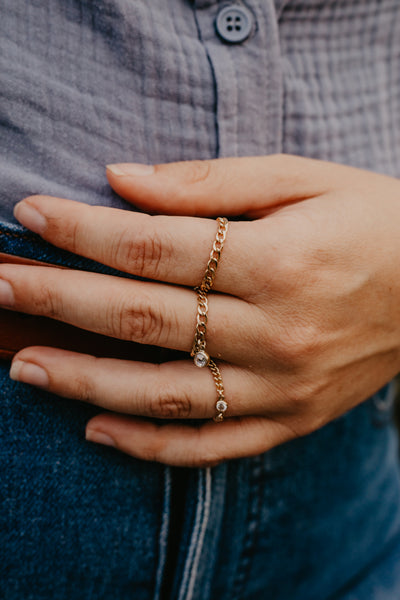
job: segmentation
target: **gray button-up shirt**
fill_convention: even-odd
[[[43,192],[88,202],[128,207],[108,189],[104,173],[105,164],[130,161],[153,163],[227,156],[256,155],[283,152],[340,162],[393,175],[400,175],[400,3],[396,0],[249,0],[244,4],[254,19],[250,36],[240,44],[224,43],[214,27],[221,8],[239,3],[208,0],[99,0],[95,2],[4,0],[0,23],[0,141],[4,149],[0,169],[0,218],[12,222],[11,206],[27,194]]]

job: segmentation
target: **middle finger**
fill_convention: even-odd
[[[108,275],[46,267],[2,264],[0,268],[0,277],[11,285],[11,296],[3,302],[3,306],[26,313],[50,317],[84,329],[120,339],[182,351],[190,351],[193,343],[197,310],[197,297],[193,290],[176,286],[131,280]],[[250,364],[257,356],[257,343],[260,333],[260,319],[266,318],[257,307],[236,298],[220,294],[209,294],[209,318],[207,326],[207,350],[210,355],[237,364]]]

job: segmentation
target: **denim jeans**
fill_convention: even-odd
[[[137,460],[109,448],[85,442],[84,425],[100,409],[58,397],[8,379],[9,363],[0,364],[1,389],[0,596],[6,600],[154,600],[170,598],[180,600],[391,600],[400,597],[400,495],[397,435],[392,422],[393,385],[389,385],[356,408],[315,433],[255,457],[232,461],[211,469],[177,469]],[[3,223],[0,234],[0,250],[74,267],[97,271],[110,271],[100,265],[55,249],[19,227]]]

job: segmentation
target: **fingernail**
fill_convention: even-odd
[[[13,289],[10,283],[6,280],[0,279],[0,305],[7,306],[11,306],[15,304],[15,299]]]
[[[90,429],[86,429],[86,440],[92,442],[113,447],[116,447],[116,443],[110,436],[102,432],[96,430]]]
[[[9,375],[11,379],[43,388],[47,388],[49,384],[49,380],[47,372],[42,368],[35,364],[23,361],[17,359],[12,363]]]
[[[39,234],[43,234],[47,226],[47,222],[44,216],[35,208],[30,204],[24,201],[22,201],[15,205],[14,210],[14,215],[17,220],[24,226],[30,230],[34,232]]]
[[[123,163],[119,164],[115,164],[107,165],[107,169],[113,174],[117,176],[144,176],[154,174],[155,170],[154,166],[145,164],[133,163]]]

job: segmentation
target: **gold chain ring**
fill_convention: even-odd
[[[218,228],[215,241],[214,241],[205,273],[201,285],[194,289],[200,289],[206,293],[209,292],[213,285],[218,265],[222,252],[228,229],[228,220],[224,217],[218,217],[217,220],[218,224]]]
[[[216,387],[217,393],[217,399],[215,407],[217,411],[217,415],[213,418],[215,422],[222,422],[224,419],[224,414],[228,408],[228,404],[225,400],[225,394],[224,387],[221,374],[219,369],[215,362],[210,358],[208,365],[212,373]]]
[[[195,365],[200,368],[209,367],[213,376],[217,392],[217,397],[216,406],[217,414],[214,418],[214,421],[219,422],[223,421],[225,413],[228,407],[225,398],[224,386],[219,368],[206,351],[206,338],[208,315],[208,299],[207,295],[214,283],[216,272],[221,256],[228,229],[228,220],[222,216],[217,218],[218,228],[207,265],[205,274],[200,285],[193,289],[197,294],[197,314],[195,334],[191,352]]]

